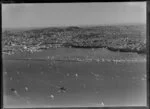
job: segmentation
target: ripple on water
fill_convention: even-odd
[[[3,73],[6,75],[9,73],[5,72]]]
[[[52,95],[48,96],[49,98],[54,99],[54,95],[50,94]]]
[[[25,91],[28,91],[29,90],[28,87],[25,87]]]
[[[12,77],[9,78],[12,82],[13,78]]]

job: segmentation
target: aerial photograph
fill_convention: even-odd
[[[146,2],[89,2],[81,3],[22,3],[2,4],[2,37],[1,35],[2,53],[3,105],[4,108],[37,108],[82,107],[124,107],[135,106],[140,107],[147,106],[147,58],[146,17]]]

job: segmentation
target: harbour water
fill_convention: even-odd
[[[3,95],[4,103],[4,107],[92,107],[125,106],[145,106],[147,101],[146,76],[146,55],[136,54],[138,53],[113,52],[102,48],[94,49],[68,48],[50,48],[44,51],[31,53],[27,52],[19,52],[12,55],[3,54],[3,81],[4,97]],[[62,86],[65,90],[61,90]]]

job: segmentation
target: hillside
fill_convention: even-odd
[[[102,26],[82,27],[73,26],[69,27],[55,27],[43,28],[20,30],[14,30],[8,29],[10,30],[4,30],[2,33],[2,47],[3,52],[10,53],[15,53],[15,51],[22,51],[22,52],[27,50],[33,52],[39,50],[46,49],[50,47],[56,47],[54,48],[61,47],[69,47],[90,48],[99,48],[104,47],[110,50],[114,51],[129,52],[146,53],[146,26],[144,25],[116,25],[112,26]]]

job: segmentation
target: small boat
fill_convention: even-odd
[[[67,89],[63,87],[60,87],[59,90],[59,92],[66,92]]]

